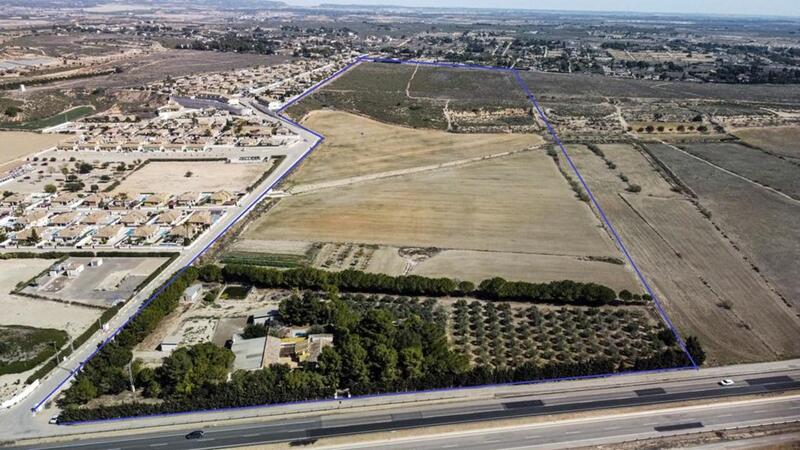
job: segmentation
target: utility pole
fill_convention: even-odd
[[[133,361],[129,362],[127,366],[131,390],[134,394],[136,392],[132,373],[132,362]]]
[[[62,363],[61,362],[59,355],[59,350],[57,346],[56,345],[55,341],[51,341],[52,346],[53,344],[54,349],[58,364]]]

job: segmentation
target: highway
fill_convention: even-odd
[[[695,373],[696,377],[674,382],[652,382],[617,388],[576,389],[563,391],[553,384],[550,394],[544,391],[538,395],[497,395],[489,400],[427,405],[397,406],[389,408],[311,414],[289,418],[285,416],[257,422],[210,426],[186,425],[156,432],[143,430],[119,433],[113,436],[89,439],[80,434],[81,441],[15,447],[29,449],[134,449],[167,446],[172,450],[182,449],[213,448],[282,442],[301,442],[325,438],[431,427],[441,425],[464,424],[498,420],[606,410],[618,416],[621,408],[657,405],[666,413],[655,412],[643,413],[639,420],[616,419],[619,423],[612,425],[602,422],[600,412],[585,420],[593,424],[563,430],[554,425],[538,434],[543,443],[562,443],[566,438],[593,437],[611,439],[630,434],[675,432],[736,423],[770,423],[797,418],[800,414],[800,395],[791,392],[800,390],[800,368],[776,371],[765,376],[758,374],[737,378],[734,386],[722,387],[717,384],[718,380]],[[689,406],[674,403],[695,400],[727,399],[736,403],[727,413],[715,415],[707,411],[726,406],[706,404]],[[464,447],[480,444],[479,448],[502,448],[517,446],[516,442],[476,441],[466,434]],[[433,437],[422,443],[417,436],[401,448],[440,447]],[[530,440],[531,432],[526,425],[524,430],[498,435],[504,439]],[[184,435],[196,429],[203,429],[206,433],[202,440],[187,440]],[[91,425],[56,426],[78,434]],[[779,399],[756,394],[790,395]],[[770,406],[749,407],[767,401]],[[393,441],[382,445],[392,446],[399,443]],[[532,429],[542,425],[531,424]]]
[[[391,449],[395,450],[430,449],[446,449],[450,448],[484,450],[497,449],[550,449],[571,448],[579,446],[617,444],[627,441],[649,439],[690,433],[705,432],[764,424],[779,423],[800,419],[800,396],[786,398],[739,401],[715,405],[670,408],[653,412],[616,414],[602,417],[536,424],[428,435],[409,438],[375,440],[359,444],[316,447],[330,449]]]

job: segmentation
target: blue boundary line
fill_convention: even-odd
[[[324,141],[324,136],[303,126],[282,114],[286,109],[306,97],[325,84],[362,62],[390,63],[497,71],[513,73],[518,83],[534,106],[544,123],[586,191],[615,239],[616,243],[634,269],[639,279],[653,300],[661,317],[675,336],[679,345],[692,364],[688,366],[660,369],[618,372],[495,384],[446,388],[418,391],[372,394],[343,399],[320,399],[271,404],[221,408],[149,415],[64,423],[63,425],[73,425],[205,413],[272,407],[310,403],[327,403],[335,401],[406,395],[492,387],[541,384],[551,382],[606,378],[638,374],[649,374],[670,372],[698,368],[694,360],[686,349],[685,344],[644,277],[630,255],[564,147],[537,101],[517,70],[513,68],[456,63],[446,63],[366,57],[362,55],[353,61],[291,100],[275,111],[279,118],[314,135],[318,139],[299,159],[282,174],[272,184],[184,266],[179,270],[147,300],[88,357],[31,410],[35,411],[76,374],[131,321],[162,292],[169,286],[235,224],[267,195],[273,187],[285,178],[289,173]]]

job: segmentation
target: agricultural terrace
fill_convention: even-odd
[[[696,335],[702,340],[713,364],[766,360],[794,356],[800,351],[794,338],[800,330],[800,322],[732,244],[715,227],[699,208],[680,193],[679,187],[659,173],[648,155],[632,145],[616,144],[612,145],[570,145],[568,151],[640,268],[663,303],[667,312],[682,333]],[[657,155],[670,150],[665,146],[660,146]],[[727,192],[728,188],[717,186],[716,190]],[[711,168],[702,161],[698,164]]]

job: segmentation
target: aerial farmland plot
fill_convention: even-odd
[[[543,128],[511,72],[446,68],[416,65],[359,64],[346,75],[328,84],[300,103],[291,107],[288,112],[292,117],[301,118],[311,110],[328,107],[367,116],[382,122],[417,128],[428,128],[471,133],[486,131],[537,131]]]
[[[797,274],[797,255],[800,250],[800,203],[718,169],[666,145],[647,145],[650,152],[666,165],[697,194],[702,205],[711,211],[713,221],[742,249],[755,269],[771,282],[784,299],[795,308],[799,307],[797,300],[800,293]]]
[[[785,126],[784,127],[745,128],[734,131],[733,134],[741,139],[745,142],[750,145],[781,156],[800,160],[800,132],[800,128],[796,127]]]
[[[760,150],[733,143],[686,144],[680,147],[691,154],[722,168],[730,171],[756,183],[775,189],[795,199],[800,199],[800,163],[778,157]]]
[[[648,161],[643,153],[628,144],[600,145],[604,158],[584,146],[572,144],[568,151],[637,263],[663,302],[669,316],[683,332],[698,335],[708,349],[713,363],[771,359],[795,355],[800,351],[794,338],[800,329],[800,322],[790,309],[734,247],[692,203],[673,189]],[[629,183],[637,183],[642,189],[637,193],[628,192]],[[628,183],[621,181],[621,173],[630,179]],[[604,159],[615,163],[612,170]]]

